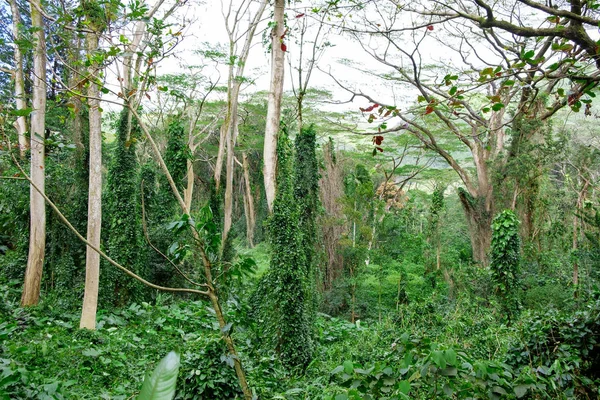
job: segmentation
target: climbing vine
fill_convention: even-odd
[[[143,244],[141,220],[139,178],[139,167],[135,152],[135,144],[140,135],[140,129],[134,119],[129,133],[128,111],[124,109],[121,113],[117,128],[117,140],[114,156],[110,164],[108,174],[104,216],[107,235],[107,246],[108,254],[119,263],[127,265],[136,273],[145,276]],[[100,296],[102,300],[109,301],[119,305],[125,304],[132,300],[139,300],[142,295],[142,288],[133,280],[113,268],[105,268],[101,277],[102,282]]]
[[[494,218],[492,223],[491,268],[492,276],[496,287],[496,291],[501,301],[504,312],[509,322],[518,310],[519,306],[516,293],[519,283],[518,276],[518,272],[520,260],[520,251],[519,222],[515,213],[510,210],[504,210]]]
[[[290,140],[284,130],[280,135],[277,151],[278,156],[277,191],[273,213],[268,222],[269,237],[272,255],[269,272],[262,279],[253,297],[259,308],[259,316],[263,319],[262,334],[269,344],[277,350],[283,363],[289,367],[306,367],[312,358],[313,339],[310,314],[311,310],[309,288],[306,277],[307,265],[302,233],[299,228],[301,219],[299,203],[295,197],[293,160]]]
[[[299,206],[299,229],[301,233],[302,248],[305,256],[305,278],[307,282],[309,311],[309,319],[314,320],[316,314],[317,302],[315,284],[316,286],[316,248],[318,236],[316,221],[320,206],[319,197],[319,167],[316,155],[316,132],[313,125],[302,127],[301,133],[295,138],[295,175],[294,194]]]

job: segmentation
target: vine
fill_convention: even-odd
[[[109,167],[107,182],[105,217],[106,230],[108,239],[106,243],[108,252],[117,262],[131,266],[132,271],[144,276],[145,254],[140,250],[145,248],[141,237],[142,229],[141,223],[140,196],[138,181],[139,173],[139,167],[135,152],[135,144],[140,135],[140,130],[137,122],[132,121],[131,134],[128,136],[128,110],[124,109],[121,113],[117,128],[117,140],[114,157]],[[102,279],[100,298],[105,301],[110,301],[118,305],[123,305],[134,299],[140,300],[142,293],[142,287],[137,283],[119,273],[113,269],[105,268],[105,273]]]
[[[284,128],[279,138],[277,150],[278,160],[277,183],[277,193],[274,203],[273,213],[268,222],[269,237],[272,256],[269,270],[259,284],[253,296],[253,302],[257,303],[259,315],[264,320],[262,333],[270,345],[277,350],[283,363],[289,367],[305,368],[312,358],[313,344],[309,302],[311,298],[306,277],[306,254],[303,245],[303,235],[299,228],[301,219],[299,203],[295,197],[294,184],[295,180],[294,175],[291,143]]]
[[[519,221],[515,213],[510,210],[504,210],[493,219],[492,226],[491,267],[492,277],[496,287],[496,291],[501,301],[504,312],[509,322],[518,311],[519,303],[516,294],[519,283],[518,275],[520,260],[520,250],[521,244],[519,234]]]

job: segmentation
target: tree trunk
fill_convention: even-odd
[[[280,126],[281,110],[281,101],[283,92],[284,70],[285,53],[282,48],[284,32],[284,20],[285,0],[275,0],[274,11],[274,22],[276,24],[271,33],[272,44],[271,77],[271,81],[268,99],[268,106],[264,144],[264,184],[269,212],[273,212],[273,203],[275,198],[276,184],[277,156],[276,152],[277,146],[277,138]]]
[[[573,276],[572,281],[575,288],[575,296],[577,296],[577,288],[579,281],[579,266],[577,261],[577,257],[576,253],[578,249],[579,233],[579,228],[577,212],[582,209],[584,200],[585,199],[589,184],[589,180],[585,180],[583,187],[578,194],[577,201],[573,218],[573,232],[572,241],[573,265]]]
[[[35,39],[33,85],[33,111],[31,115],[31,178],[33,182],[41,191],[45,191],[45,120],[46,98],[46,52],[43,20],[41,12],[41,2],[37,0],[31,0],[31,14],[32,26],[36,29],[33,35]],[[23,291],[21,301],[21,306],[28,306],[37,304],[39,300],[41,281],[45,252],[46,221],[45,206],[45,201],[42,195],[36,191],[34,187],[30,185],[30,226],[29,251]]]
[[[88,211],[87,240],[96,247],[100,248],[102,206],[101,202],[102,184],[102,150],[101,117],[98,85],[96,80],[97,66],[93,64],[88,69],[90,80],[88,91],[89,119],[89,176]],[[98,295],[100,266],[100,257],[98,253],[88,246],[86,250],[86,267],[85,290],[80,324],[80,328],[94,330],[96,325],[96,316]],[[98,48],[99,39],[96,33],[88,33],[86,37],[88,55],[92,55]]]
[[[246,219],[247,231],[247,237],[248,245],[250,248],[254,247],[254,233],[256,222],[254,202],[254,199],[252,194],[250,176],[248,159],[247,152],[242,154],[243,159],[242,163],[244,175],[244,203]]]
[[[226,120],[227,130],[224,139],[226,143],[227,152],[226,169],[226,184],[224,200],[224,222],[222,236],[222,244],[224,246],[232,224],[233,204],[233,180],[235,165],[234,161],[235,157],[234,152],[239,132],[238,123],[238,112],[239,98],[245,66],[256,29],[269,1],[263,0],[260,6],[249,25],[243,47],[240,53],[236,54],[235,44],[237,40],[238,23],[237,16],[234,22],[233,27],[229,28],[228,20],[225,20],[228,32],[230,45],[230,59],[235,59],[238,66],[234,73],[234,62],[230,65],[228,81],[228,114]],[[216,165],[215,170],[215,178],[220,167]],[[221,153],[222,144],[220,142],[219,153]],[[217,191],[219,180],[215,179],[217,186]]]
[[[463,207],[467,220],[473,253],[473,260],[485,267],[489,264],[487,251],[490,249],[492,232],[491,225],[493,216],[491,209],[486,206],[488,200],[484,197],[474,197],[464,190],[459,190],[459,198]]]
[[[25,96],[23,64],[23,57],[20,46],[18,42],[21,38],[19,25],[21,24],[21,20],[19,11],[16,0],[8,0],[10,4],[12,14],[13,34],[15,43],[14,50],[15,68],[14,72],[15,90],[16,110],[24,110],[27,108],[27,104]],[[19,116],[15,122],[14,125],[17,131],[19,147],[21,158],[24,158],[26,151],[29,147],[28,141],[25,135],[27,131],[26,116]]]
[[[187,209],[191,209],[191,207],[194,189],[194,181],[195,177],[193,159],[188,158],[186,162],[186,171],[187,182],[186,187],[184,190],[184,202]],[[197,146],[195,142],[194,131],[194,124],[195,120],[190,109],[189,116],[190,122],[188,134],[188,146],[190,153],[188,154],[194,155],[196,150]]]

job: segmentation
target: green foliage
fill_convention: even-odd
[[[186,349],[183,355],[184,362],[192,367],[183,377],[183,380],[176,398],[181,399],[231,399],[240,397],[242,393],[233,368],[233,359],[226,354],[222,340],[219,336],[214,335],[196,343],[192,343]]]
[[[294,196],[299,205],[299,225],[297,229],[301,232],[301,247],[304,251],[305,273],[305,278],[307,289],[307,304],[310,321],[314,321],[316,309],[318,308],[318,300],[316,294],[316,260],[316,248],[319,235],[316,223],[317,216],[320,207],[319,196],[319,167],[316,155],[316,132],[314,126],[303,127],[300,133],[295,140],[295,153]]]
[[[135,152],[135,144],[140,135],[140,129],[135,119],[131,119],[131,128],[128,110],[124,109],[121,113],[117,128],[117,142],[114,150],[115,154],[110,164],[107,180],[107,188],[104,195],[104,209],[103,213],[105,224],[104,231],[107,237],[106,245],[108,254],[115,260],[140,275],[145,276],[147,272],[145,266],[145,249],[142,237],[139,167]],[[143,298],[143,289],[140,284],[111,267],[105,267],[101,278],[100,297],[103,303],[109,302],[121,305]]]
[[[161,360],[161,361],[151,374],[147,374],[142,385],[139,395],[137,397],[138,400],[172,400],[175,394],[177,378],[180,364],[180,356],[175,352],[171,352]]]
[[[294,167],[290,142],[284,130],[279,137],[277,152],[278,158],[277,189],[273,212],[268,224],[272,255],[269,271],[260,282],[253,297],[262,319],[260,330],[271,346],[277,350],[285,366],[305,368],[312,358],[312,331],[310,314],[311,304],[310,286],[306,279],[307,271],[305,250],[302,246],[302,232],[298,229],[300,222],[300,211],[298,202],[294,195]]]
[[[165,151],[164,160],[178,191],[182,194],[185,184],[185,178],[187,170],[187,161],[190,157],[182,121],[176,118],[169,124],[167,132],[168,136],[167,146]],[[179,211],[179,206],[165,175],[161,172],[159,175],[159,186],[158,191],[160,197],[158,201],[160,205],[155,212],[160,213],[157,218],[158,221],[166,221]]]
[[[490,268],[492,272],[492,277],[496,285],[496,290],[502,301],[507,318],[510,320],[514,314],[518,311],[518,302],[516,294],[519,285],[520,241],[518,230],[519,222],[513,211],[509,210],[504,210],[493,219],[492,226],[492,230],[491,261]]]

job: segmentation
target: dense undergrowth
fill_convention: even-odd
[[[445,293],[437,292],[426,302],[399,304],[398,309],[382,316],[353,323],[321,313],[317,319],[315,357],[304,373],[284,369],[276,355],[258,348],[252,321],[247,318],[248,306],[232,296],[227,304],[228,317],[234,324],[234,335],[241,351],[251,384],[259,399],[429,399],[433,398],[476,399],[530,398],[539,399],[598,398],[600,382],[600,349],[597,342],[600,331],[600,300],[592,294],[586,302],[573,300],[559,312],[552,307],[545,310],[524,310],[510,326],[502,322],[499,305],[472,292],[449,301]],[[189,299],[174,299],[169,296],[158,296],[155,304],[144,303],[99,313],[97,332],[78,330],[79,311],[56,299],[46,298],[38,307],[26,309],[18,308],[18,281],[0,286],[0,399],[128,399],[139,391],[144,375],[170,350],[179,351],[182,361],[177,388],[177,399],[227,399],[239,397],[240,392],[232,366],[220,339],[221,333],[206,303]]]

